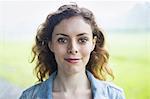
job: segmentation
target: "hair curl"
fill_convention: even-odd
[[[91,25],[92,29],[93,37],[97,37],[96,45],[94,49],[91,53],[89,61],[87,64],[86,69],[90,71],[96,78],[102,80],[106,80],[107,77],[105,76],[110,75],[114,80],[114,76],[112,71],[110,67],[107,65],[109,57],[109,54],[104,47],[105,43],[105,40],[104,35],[97,25],[95,21],[95,20],[94,16],[92,12],[85,8],[80,8],[76,5],[63,5],[55,12],[48,15],[44,23],[40,25],[37,31],[35,42],[35,44],[32,49],[33,55],[34,55],[32,61],[30,62],[36,61],[36,66],[34,70],[35,70],[38,80],[42,82],[45,79],[50,76],[53,72],[57,70],[57,65],[53,52],[51,52],[48,46],[48,42],[51,41],[52,37],[53,30],[55,26],[61,22],[62,20],[67,19],[74,16],[81,16],[85,21],[86,22]]]

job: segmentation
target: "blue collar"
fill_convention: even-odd
[[[107,90],[106,85],[104,82],[105,81],[101,81],[95,78],[91,72],[87,71],[86,72],[87,76],[89,80],[91,83],[91,88],[93,96],[93,99],[106,99],[106,88]],[[40,89],[40,90],[37,95],[38,99],[52,99],[52,92],[53,86],[53,82],[57,74],[57,72],[53,72],[55,73],[52,73],[50,77],[46,81],[42,82]]]

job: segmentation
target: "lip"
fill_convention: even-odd
[[[66,61],[70,63],[78,63],[80,60],[80,58],[65,58]]]

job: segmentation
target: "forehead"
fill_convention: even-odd
[[[73,35],[71,36],[76,35],[82,33],[86,33],[92,35],[92,30],[91,25],[86,22],[82,17],[78,16],[73,16],[75,17],[70,17],[72,18],[62,20],[59,24],[55,26],[53,33],[54,35],[58,33],[63,33],[69,35]]]

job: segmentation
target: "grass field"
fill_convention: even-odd
[[[115,82],[119,85],[124,88],[127,98],[128,99],[150,99],[150,80],[148,75],[150,74],[150,39],[148,33],[136,33],[138,34],[131,33],[128,33],[124,34],[110,35],[110,49],[111,55],[110,64],[114,70],[116,75],[116,77]]]
[[[114,82],[125,90],[126,98],[129,99],[150,99],[150,81],[149,77],[150,71],[150,38],[148,34],[149,33],[144,32],[142,33],[111,33],[108,37],[109,41],[110,60],[109,64],[112,68],[115,74],[115,78]],[[34,64],[30,64],[29,61],[31,58],[31,50],[32,42],[10,42],[3,40],[0,43],[0,77],[5,79],[23,88],[29,87],[29,86],[33,85],[36,81],[36,79],[33,73]]]

